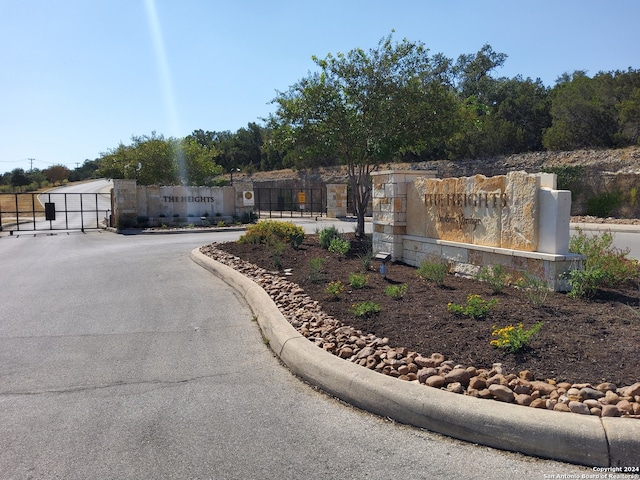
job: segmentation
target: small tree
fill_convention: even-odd
[[[380,41],[377,48],[369,50],[355,49],[346,54],[329,55],[324,59],[312,57],[321,72],[311,74],[289,88],[288,92],[280,92],[273,102],[277,104],[277,110],[270,119],[272,128],[278,131],[275,136],[285,150],[293,150],[302,155],[337,156],[347,167],[349,183],[357,220],[356,236],[364,237],[364,217],[371,195],[371,172],[380,163],[392,161],[396,155],[433,148],[432,143],[446,137],[442,132],[449,128],[455,105],[454,93],[440,81],[438,57],[432,60],[423,44],[405,40],[394,44],[390,35]]]
[[[70,172],[68,168],[63,165],[55,165],[50,167],[43,172],[46,179],[52,184],[61,183],[69,178]]]

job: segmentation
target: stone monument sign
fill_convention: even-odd
[[[438,258],[447,262],[456,273],[471,275],[486,265],[500,264],[513,270],[541,271],[550,285],[557,289],[563,288],[557,276],[567,269],[581,267],[581,256],[569,254],[569,223],[572,192],[557,190],[555,174],[530,174],[519,171],[493,177],[478,175],[468,177],[436,179],[431,172],[381,171],[373,174],[373,243],[375,252],[390,252],[393,260],[418,266],[425,258]]]

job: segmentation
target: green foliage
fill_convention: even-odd
[[[598,235],[588,235],[578,228],[577,233],[571,236],[569,248],[570,252],[580,254],[585,256],[582,270],[572,270],[565,273],[564,277],[568,279],[571,290],[568,295],[575,298],[589,297],[594,295],[600,286],[612,287],[622,284],[630,280],[637,280],[640,273],[639,263],[628,258],[629,251],[619,249],[613,246],[613,235],[609,232],[603,232]]]
[[[358,317],[363,316],[367,317],[373,314],[381,311],[380,305],[374,302],[368,301],[365,301],[352,305],[351,309],[351,313]]]
[[[372,251],[369,249],[364,253],[358,254],[358,257],[362,265],[362,270],[365,272],[369,271],[371,268],[372,261],[374,256]]]
[[[318,239],[320,247],[324,249],[328,249],[331,243],[334,238],[342,238],[342,235],[338,229],[334,226],[328,226],[321,229],[318,235]]]
[[[565,275],[571,288],[568,294],[569,297],[576,298],[592,297],[596,292],[599,286],[603,284],[606,276],[605,271],[600,268],[594,268],[587,270],[571,270],[565,273]]]
[[[407,291],[408,286],[406,283],[401,285],[390,285],[385,288],[385,294],[390,297],[394,299],[399,300],[403,298]]]
[[[523,349],[527,344],[532,336],[539,332],[543,325],[543,322],[537,322],[532,328],[525,330],[522,323],[521,323],[516,326],[511,325],[501,328],[494,325],[492,328],[492,336],[497,337],[489,342],[490,344],[498,348],[514,353]]]
[[[547,167],[543,168],[541,172],[557,174],[557,188],[560,190],[570,190],[574,195],[578,195],[583,190],[581,185],[587,173],[585,166],[580,166],[562,165],[564,166]]]
[[[609,148],[636,144],[640,135],[637,121],[640,116],[640,71],[629,69],[628,71],[600,72],[592,78],[588,77],[584,71],[577,71],[570,75],[565,74],[551,92],[551,107],[552,125],[544,132],[543,143],[548,150],[571,150],[584,148],[601,147]]]
[[[345,255],[349,252],[350,248],[350,243],[348,240],[340,238],[333,238],[330,243],[328,250],[329,252],[336,253],[340,255]]]
[[[587,215],[591,215],[602,218],[609,217],[613,212],[619,208],[622,203],[622,196],[621,192],[603,192],[588,199],[586,203],[586,211]]]
[[[282,266],[282,254],[285,247],[285,243],[276,236],[271,236],[267,244],[270,255],[275,267],[279,270]]]
[[[549,293],[549,286],[543,277],[527,272],[525,272],[520,278],[515,281],[515,286],[519,288],[524,292],[525,296],[531,305],[535,308],[541,307],[545,302]]]
[[[341,281],[337,280],[338,281],[333,281],[329,283],[325,289],[326,294],[333,299],[337,299],[343,293],[345,289],[344,285]]]
[[[322,276],[323,270],[324,259],[320,257],[314,257],[309,260],[309,279],[312,283],[316,283],[320,281]]]
[[[440,261],[432,261],[425,259],[420,265],[416,271],[416,274],[426,280],[434,283],[439,286],[443,286],[448,269],[447,265]]]
[[[366,274],[350,272],[349,277],[349,284],[352,288],[356,289],[360,289],[365,288],[368,284],[368,277]]]
[[[482,267],[480,271],[476,274],[475,278],[488,284],[494,294],[500,294],[509,282],[509,276],[506,270],[502,265],[497,264],[495,265]]]
[[[296,231],[292,232],[289,236],[289,240],[290,244],[293,249],[298,250],[304,239],[304,231],[300,227],[300,231]]]
[[[479,319],[485,317],[490,310],[497,304],[497,300],[493,299],[489,301],[483,300],[478,294],[469,294],[467,297],[467,301],[466,305],[455,304],[450,302],[447,306],[448,311],[455,314],[469,317],[473,319]]]
[[[133,136],[131,145],[121,144],[116,148],[101,155],[99,173],[103,176],[110,178],[123,178],[136,179],[139,185],[173,185],[182,184],[205,185],[215,176],[220,174],[224,171],[215,161],[215,151],[202,146],[188,137],[182,139],[166,138],[153,132],[150,136]]]
[[[301,243],[304,236],[304,232],[303,228],[290,222],[284,222],[272,220],[266,220],[251,225],[247,228],[245,234],[238,239],[238,243],[253,244],[266,244],[270,242],[272,238],[278,239],[279,241],[292,244],[295,249],[294,242],[299,246],[298,240]]]

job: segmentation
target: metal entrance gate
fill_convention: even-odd
[[[111,195],[107,193],[58,193],[53,192],[40,194],[34,193],[0,193],[0,231],[7,230],[11,232],[16,231],[56,230],[71,230],[100,229],[109,226],[109,214],[111,210]]]
[[[279,216],[279,218],[286,216],[292,217],[297,216],[301,217],[306,215],[311,216],[321,216],[326,215],[326,196],[324,188],[285,188],[263,187],[254,187],[254,195],[255,199],[254,210],[259,214],[268,212],[270,218],[274,216]]]

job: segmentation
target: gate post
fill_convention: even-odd
[[[137,217],[137,185],[135,179],[114,179],[114,199],[113,216],[116,224],[116,228],[121,229],[136,225]]]
[[[347,213],[347,184],[326,184],[327,194],[327,218],[335,218],[346,217]]]

